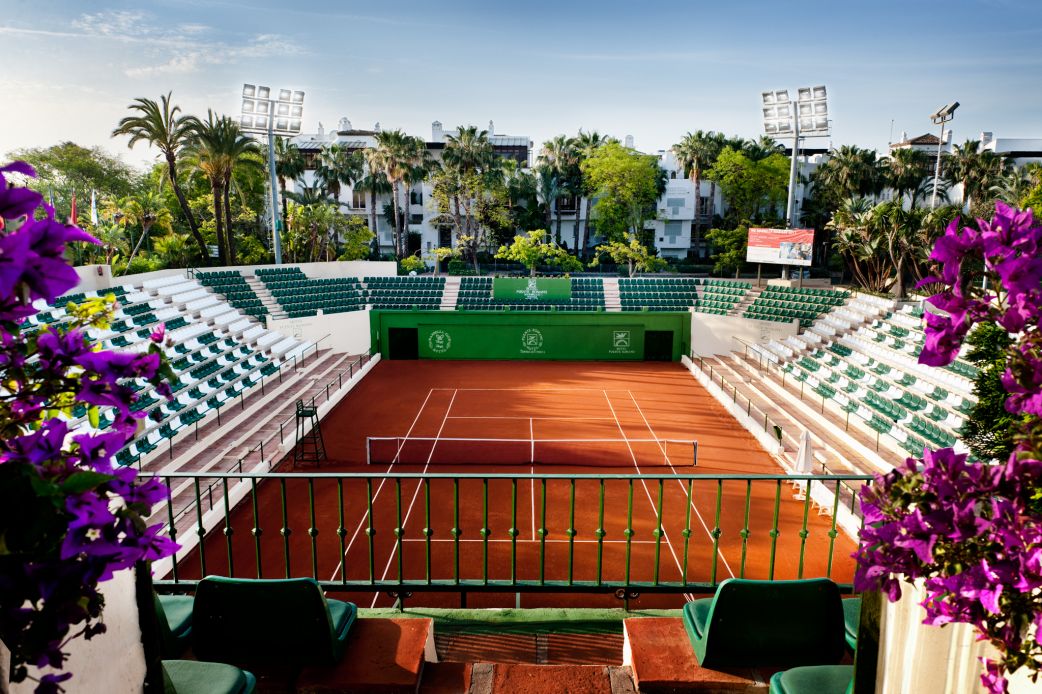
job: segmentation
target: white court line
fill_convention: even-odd
[[[585,543],[592,544],[597,544],[603,542],[603,544],[626,544],[628,540],[622,539],[618,540],[574,539],[575,544]],[[568,539],[556,539],[548,538],[544,541],[548,544],[555,543],[567,544],[572,541]],[[409,543],[426,543],[426,538],[404,538],[402,542]],[[436,542],[449,543],[455,542],[455,538],[430,538],[432,543]],[[646,544],[651,545],[655,544],[655,540],[629,540],[630,544]],[[483,539],[473,538],[460,538],[458,542],[464,542],[481,543],[486,541]],[[489,538],[488,543],[510,543],[514,541],[510,539],[493,539]],[[517,544],[534,543],[541,543],[541,540],[534,540],[516,539]]]
[[[335,580],[337,575],[343,567],[343,564],[350,550],[362,529],[367,517],[369,513],[368,508],[364,513],[348,544],[340,561],[330,580],[331,581]],[[406,439],[414,428],[430,398],[433,393],[433,389],[429,389],[428,393],[420,407],[406,434]],[[387,479],[383,478],[377,488],[376,492],[373,497],[373,502],[377,498]],[[395,462],[392,462],[384,474],[389,473],[394,466]],[[397,453],[394,459],[397,460]]]
[[[402,530],[399,536],[396,540],[390,552],[386,566],[380,581],[386,580],[390,568],[401,541],[401,536],[403,535],[422,486],[422,481],[418,480],[417,485],[405,515],[400,526]],[[456,396],[455,391],[447,407],[440,427],[436,435],[427,461],[421,474],[426,474],[429,468],[438,441],[448,419],[448,415]],[[375,608],[380,594],[375,592],[371,606]]]
[[[634,466],[638,474],[643,474],[637,463],[635,454],[623,429],[608,395],[606,390],[602,391],[615,420],[620,432],[625,440],[633,461]],[[673,557],[679,571],[683,574],[683,569],[667,533],[663,526],[662,532],[670,552]],[[641,482],[644,489],[653,513],[657,517],[655,513],[655,505],[647,485],[646,481],[642,479]],[[693,594],[684,594],[688,600],[693,600]]]
[[[533,417],[515,416],[465,416],[458,415],[448,417],[448,419],[494,419],[517,420],[533,419],[540,420],[567,421],[586,421],[595,420],[612,421],[611,417],[547,417],[537,416]]]
[[[660,449],[665,453],[665,449],[651,425],[637,402],[633,393],[629,390],[629,395],[642,418],[646,426],[651,433],[653,438],[659,442]],[[691,506],[712,543],[713,537],[712,533],[699,510],[692,495]],[[729,564],[718,546],[717,553],[731,577],[735,575]],[[678,474],[667,455],[666,458],[667,462],[674,475]],[[686,494],[686,489],[683,483],[678,478],[676,482],[680,486],[683,493]]]
[[[450,390],[463,392],[480,391],[478,392],[497,391],[509,392],[522,391],[547,392],[565,392],[580,391],[605,392],[604,389],[575,387],[551,388],[526,387],[510,388],[461,388],[437,387],[432,390]],[[621,389],[611,389],[614,390],[623,390]]]
[[[534,483],[534,477],[533,477],[530,481],[531,497],[531,516],[532,536],[533,542],[536,538],[535,506]],[[533,418],[529,418],[530,424],[530,436],[532,440],[532,444],[531,459],[533,463],[530,468],[530,472],[534,476],[534,449],[535,444],[534,431],[534,425]]]

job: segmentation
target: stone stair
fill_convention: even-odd
[[[265,284],[256,276],[245,276],[245,280],[261,301],[273,319],[283,319],[288,318],[288,315],[267,288]]]
[[[742,316],[748,308],[759,297],[763,290],[759,287],[754,286],[748,290],[741,300],[728,312],[728,315]]]
[[[454,311],[457,305],[461,280],[460,276],[448,276],[444,286],[442,300],[440,306],[440,310],[449,311]]]
[[[605,310],[609,312],[621,312],[622,308],[620,296],[619,281],[617,277],[606,277],[602,279],[604,296]]]

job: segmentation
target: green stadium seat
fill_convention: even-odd
[[[694,600],[683,607],[683,621],[700,665],[704,668],[819,665],[839,663],[845,651],[843,612],[838,586],[828,579],[764,581],[747,579],[725,579],[718,587],[714,597]]]
[[[274,580],[266,579],[237,579],[211,576],[200,580],[196,591],[192,636],[193,650],[198,657],[219,662],[276,662],[300,664],[333,664],[341,658],[350,628],[355,620],[357,610],[354,604],[325,598],[317,582],[310,578]]]
[[[845,639],[847,644],[852,651],[856,651],[857,638],[860,621],[861,605],[862,601],[860,597],[843,599],[842,603],[844,619]],[[920,447],[919,455],[922,452]]]
[[[164,680],[164,694],[252,694],[256,686],[256,678],[249,672],[228,664],[183,660],[163,660],[162,665]]]
[[[799,667],[776,673],[769,680],[769,694],[849,694],[853,692],[853,683],[854,667],[850,665],[819,665]]]
[[[192,622],[192,614],[194,599],[190,596],[168,595],[159,595],[153,592],[154,607],[160,632],[161,655],[165,658],[173,658],[179,656],[189,646]]]

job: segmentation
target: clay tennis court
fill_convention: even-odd
[[[553,588],[565,582],[711,582],[737,575],[788,578],[830,575],[839,582],[851,581],[853,543],[786,482],[676,478],[680,475],[771,474],[782,472],[774,460],[678,363],[384,361],[378,365],[321,423],[328,460],[316,472],[363,476],[257,481],[256,492],[228,514],[230,534],[219,528],[179,568],[180,579],[207,573],[251,577],[314,576],[324,581],[385,581],[380,593],[347,590],[346,596],[361,606],[389,606],[394,582],[488,581],[543,581],[548,585],[521,593],[467,590],[467,607],[620,606],[612,592],[566,593]],[[460,590],[426,591],[421,585],[408,599],[408,605],[460,606]],[[651,586],[629,602],[632,608],[677,607],[684,595],[655,593]],[[594,475],[593,479],[462,478],[457,475]]]

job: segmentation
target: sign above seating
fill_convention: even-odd
[[[571,298],[572,283],[570,279],[564,278],[510,278],[496,277],[493,281],[493,298],[499,300],[525,300],[535,302],[568,302]]]
[[[747,262],[788,265],[807,266],[812,265],[814,229],[781,229],[752,227],[748,231]]]

